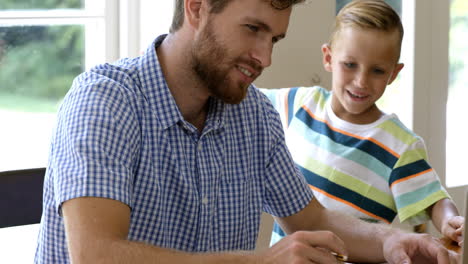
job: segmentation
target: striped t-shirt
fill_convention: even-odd
[[[380,119],[370,124],[360,125],[350,123],[338,118],[331,109],[331,93],[322,87],[297,87],[281,89],[262,89],[280,113],[286,136],[286,140],[295,162],[305,177],[315,196],[324,207],[350,214],[367,221],[391,223],[397,214],[401,222],[408,221],[413,225],[421,223],[429,219],[425,209],[439,200],[449,195],[441,185],[438,175],[429,164],[425,144],[421,138],[402,124],[395,114],[383,114]],[[272,244],[284,234],[275,223]]]

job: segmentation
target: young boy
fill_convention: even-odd
[[[327,208],[345,212],[367,221],[391,223],[398,213],[400,221],[416,225],[431,219],[438,230],[445,236],[461,244],[464,218],[460,216],[456,207],[445,190],[441,185],[437,174],[428,162],[426,150],[423,140],[403,125],[395,114],[385,114],[374,104],[383,94],[387,85],[393,82],[403,67],[399,60],[403,32],[403,28],[398,14],[384,2],[379,0],[357,0],[346,5],[337,15],[334,29],[329,43],[322,46],[324,68],[332,74],[332,92],[320,87],[300,87],[284,89],[262,89],[280,113],[284,127],[288,146],[298,167],[304,175],[318,200]],[[275,222],[271,243],[275,243],[285,235]]]

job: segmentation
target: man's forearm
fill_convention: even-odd
[[[224,264],[251,263],[256,263],[254,255],[245,252],[241,253],[210,253],[204,254],[183,252],[170,249],[161,248],[150,245],[144,243],[125,240],[115,240],[111,241],[105,241],[90,243],[88,250],[81,250],[82,252],[75,254],[71,251],[72,262],[76,264],[87,263],[110,263],[114,264],[119,263],[134,263],[143,264],[147,263],[170,264],[176,263],[191,264],[211,264],[220,263]]]
[[[403,231],[392,229],[390,226],[382,224],[372,224],[348,215],[330,210],[325,209],[320,222],[319,228],[329,230],[333,232],[344,241],[349,253],[349,259],[355,262],[384,262],[383,255],[383,238],[387,238],[393,234]]]

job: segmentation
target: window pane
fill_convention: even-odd
[[[0,5],[0,10],[3,9],[9,10],[10,9],[24,10],[25,9],[80,9],[84,7],[84,0],[1,0]],[[95,1],[101,1],[97,0]]]
[[[401,15],[402,9],[402,0],[386,0],[384,1],[397,11],[397,13]],[[354,0],[336,0],[336,13],[338,13],[341,9],[344,6],[348,3]]]
[[[22,26],[0,27],[0,123],[3,127],[0,131],[0,170],[21,169],[46,166],[47,152],[50,140],[50,135],[54,121],[55,113],[61,100],[70,87],[72,81],[84,68],[84,25],[60,25],[58,26]]]
[[[468,89],[465,87],[468,82],[468,68],[466,64],[468,57],[468,47],[466,44],[466,37],[468,34],[468,2],[465,0],[452,0],[450,9],[451,15],[449,57],[450,55],[449,76],[449,90],[447,108],[447,159],[446,163],[447,169],[447,185],[451,187],[468,184],[468,178],[464,174],[463,165],[466,160],[465,153],[468,148],[468,143],[465,139],[468,128],[464,107],[463,107],[468,97]]]

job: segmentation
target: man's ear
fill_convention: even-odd
[[[190,24],[192,28],[198,28],[200,24],[202,8],[202,3],[205,4],[202,0],[184,0],[184,5],[185,21]]]
[[[389,85],[395,80],[399,73],[402,69],[404,66],[404,64],[402,63],[398,63],[395,67],[393,72],[388,82],[388,86]]]
[[[321,48],[323,57],[322,58],[323,65],[325,70],[329,72],[333,71],[332,70],[332,67],[331,62],[332,64],[332,59],[331,48],[329,44],[325,43],[326,44],[323,44]]]

